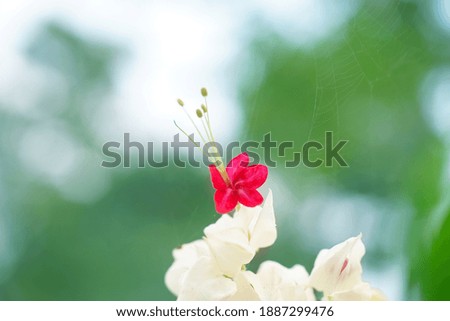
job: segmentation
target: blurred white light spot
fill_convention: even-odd
[[[212,121],[217,139],[223,142],[235,138],[242,123],[233,76],[233,67],[228,71],[235,58],[246,54],[241,48],[246,46],[246,33],[253,18],[261,15],[282,37],[301,45],[310,45],[337,30],[355,11],[357,0],[345,4],[320,0],[307,0],[230,2],[209,4],[204,1],[193,1],[187,4],[183,1],[157,2],[132,1],[128,2],[100,0],[94,2],[86,0],[69,0],[65,1],[45,0],[36,3],[30,0],[20,0],[0,5],[0,34],[6,49],[0,53],[3,62],[6,56],[20,55],[19,46],[27,44],[37,27],[50,20],[63,21],[68,27],[83,38],[104,40],[125,48],[129,54],[128,64],[115,74],[116,89],[109,98],[112,108],[106,109],[108,123],[103,122],[93,128],[100,138],[115,136],[113,132],[133,132],[139,139],[168,140],[177,132],[171,121],[179,117],[175,99],[181,96],[195,109],[201,102],[198,92],[199,87],[206,86],[210,88]],[[28,107],[37,101],[30,90],[27,95],[12,95],[11,84],[2,85],[0,80],[0,88],[14,104]],[[32,86],[16,86],[19,93]],[[38,85],[47,83],[40,81]]]
[[[90,202],[95,200],[102,196],[107,190],[109,186],[109,176],[105,170],[102,170],[100,166],[101,160],[91,153],[86,150],[72,138],[62,125],[47,124],[31,128],[23,134],[19,148],[19,157],[25,168],[39,178],[55,186],[63,196],[67,199],[78,202]]]
[[[110,185],[109,175],[108,175],[107,170],[100,167],[101,159],[94,154],[89,153],[85,153],[84,157],[78,162],[73,170],[67,176],[65,180],[56,184],[63,197],[74,202],[85,203],[96,201],[106,193]]]
[[[442,27],[448,31],[450,31],[450,0],[435,0],[433,9],[435,16],[436,19],[440,25]]]
[[[404,276],[408,275],[408,271],[406,271],[405,265],[399,260],[394,261],[390,259],[389,263],[377,268],[377,269],[372,270],[364,265],[364,261],[363,260],[364,270],[364,281],[369,283],[376,288],[380,289],[387,296],[388,300],[400,300],[404,297],[403,293],[404,289],[404,285],[407,281]]]
[[[317,193],[304,200],[297,210],[298,224],[303,233],[299,237],[301,242],[314,245],[318,249],[327,248],[357,234],[362,233],[366,246],[369,251],[379,250],[391,254],[402,250],[404,245],[405,232],[398,227],[409,223],[408,217],[411,212],[408,204],[399,199],[397,204],[365,195],[351,194],[344,194],[330,191],[326,193]],[[381,232],[387,236],[381,238],[376,234]]]
[[[299,213],[300,226],[306,227],[308,225],[312,225],[310,230],[314,230],[316,235],[311,235],[311,237],[317,238],[317,234],[321,236],[321,244],[317,244],[317,246],[327,247],[331,244],[337,244],[350,237],[363,233],[363,239],[370,239],[374,230],[375,219],[379,211],[375,202],[368,197],[356,195],[318,195],[305,200],[298,211]]]
[[[19,156],[24,166],[36,174],[44,177],[50,180],[56,180],[60,179],[72,171],[76,163],[78,156],[78,148],[75,142],[67,133],[64,129],[59,126],[48,125],[48,126],[41,125],[28,129],[23,135],[20,143],[19,152]]]
[[[296,44],[306,46],[310,46],[326,37],[335,31],[353,15],[357,7],[355,1],[349,2],[328,1],[320,0],[305,0],[301,1],[295,0],[282,1],[262,0],[258,0],[257,5],[263,13],[264,18],[271,23],[274,28],[284,38],[291,41]]]
[[[446,67],[431,71],[425,80],[422,92],[422,108],[426,118],[432,129],[448,143],[450,143],[450,67]]]
[[[67,89],[66,85],[62,78],[57,74],[48,69],[32,64],[21,55],[8,53],[9,50],[3,54],[0,82],[0,107],[4,108],[8,108],[10,112],[22,114],[27,117],[34,116],[40,117],[36,112],[36,108],[44,94],[51,95],[52,102],[59,102],[61,107],[62,100],[61,97],[66,93]]]

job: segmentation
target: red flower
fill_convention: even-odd
[[[242,153],[231,160],[227,166],[226,172],[230,181],[226,182],[215,165],[209,165],[212,184],[216,191],[214,196],[216,211],[221,214],[225,214],[231,211],[240,203],[245,206],[252,207],[259,205],[263,202],[263,197],[256,189],[263,185],[267,178],[268,174],[268,168],[261,164],[249,166],[249,157],[246,153]]]

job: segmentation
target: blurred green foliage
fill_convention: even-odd
[[[318,181],[342,193],[367,195],[387,204],[401,200],[411,207],[410,215],[402,216],[395,212],[378,218],[377,238],[390,244],[390,248],[380,246],[367,253],[367,263],[374,267],[399,257],[407,262],[405,299],[449,300],[450,274],[450,213],[448,209],[436,235],[430,236],[429,220],[445,194],[441,184],[446,149],[425,121],[421,109],[419,91],[424,78],[429,71],[449,63],[448,51],[438,33],[431,39],[424,31],[433,28],[424,19],[424,5],[413,1],[372,3],[368,1],[362,4],[353,18],[330,38],[307,50],[283,40],[262,24],[257,24],[255,38],[249,45],[252,62],[242,75],[239,90],[247,125],[244,139],[259,139],[270,130],[275,141],[289,140],[300,146],[308,140],[323,141],[325,131],[333,131],[336,139],[350,140],[342,154],[351,167],[272,169],[300,200],[308,198]],[[107,194],[89,204],[66,200],[54,186],[28,174],[20,165],[18,152],[10,141],[29,126],[49,117],[64,123],[73,137],[87,149],[100,156],[101,144],[94,139],[90,124],[94,109],[113,88],[113,71],[127,50],[80,37],[61,25],[50,23],[37,33],[26,50],[29,60],[57,71],[69,85],[64,106],[51,106],[60,103],[50,97],[37,107],[44,117],[31,119],[0,109],[0,148],[1,178],[7,198],[2,215],[10,228],[15,252],[13,265],[0,267],[0,300],[161,300],[173,298],[164,285],[164,274],[172,261],[171,252],[173,248],[201,237],[203,228],[218,218],[213,209],[212,192],[206,170],[169,168],[165,169],[105,169],[98,166],[98,171],[107,171],[111,179]],[[314,246],[293,242],[296,234],[319,232],[302,230],[296,222],[297,208],[282,207],[279,238],[273,248],[261,252],[253,268],[263,259],[275,259],[286,265],[301,263],[310,269],[318,250]],[[394,233],[385,233],[385,227],[396,223]]]
[[[388,239],[397,250],[395,256],[407,255],[410,277],[405,298],[417,298],[413,289],[419,288],[423,299],[450,299],[447,289],[450,284],[450,272],[448,268],[450,227],[447,219],[429,253],[425,240],[432,211],[439,203],[442,191],[440,185],[445,157],[445,144],[433,133],[423,117],[419,88],[428,72],[446,62],[437,43],[430,44],[420,27],[426,23],[420,15],[419,4],[410,2],[383,5],[367,2],[349,24],[335,34],[342,34],[345,39],[338,41],[326,41],[308,52],[278,38],[265,36],[256,39],[251,47],[256,57],[259,80],[255,81],[244,80],[241,93],[251,125],[247,138],[259,139],[269,130],[276,141],[292,140],[297,147],[309,140],[324,141],[325,131],[333,131],[337,139],[349,140],[343,151],[350,168],[331,167],[283,169],[283,177],[294,191],[310,186],[319,178],[325,178],[326,184],[344,192],[369,195],[390,203],[403,198],[413,206],[413,216],[400,222],[396,229],[407,229],[406,243],[396,235],[383,235],[384,224],[393,224],[390,217],[378,217],[383,221],[377,237]],[[314,256],[307,247],[300,251],[287,242],[278,242],[275,248],[278,259],[290,264],[307,259],[311,263]],[[389,253],[370,252],[367,258],[390,260]],[[291,246],[289,259],[285,258],[280,249]],[[388,30],[385,22],[390,20],[396,21]],[[293,208],[285,214],[291,217],[296,215]],[[393,212],[392,217],[401,214]]]
[[[448,267],[450,263],[450,255],[448,254],[450,247],[450,208],[447,208],[445,212],[446,219],[432,243],[425,253],[421,252],[422,256],[418,256],[414,262],[416,263],[415,269],[417,270],[417,278],[421,285],[422,294],[425,299],[432,300],[449,300],[448,287],[450,283],[450,273]]]

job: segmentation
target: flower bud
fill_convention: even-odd
[[[201,94],[204,98],[205,97],[208,95],[207,89],[203,87],[202,89],[201,87]]]
[[[184,106],[184,103],[181,99],[177,99],[178,104],[182,107]]]

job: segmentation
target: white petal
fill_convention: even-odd
[[[272,194],[270,190],[263,207],[259,207],[250,208],[243,206],[235,213],[234,218],[228,215],[224,215],[215,223],[210,225],[204,229],[206,240],[214,256],[225,275],[232,277],[241,270],[242,266],[250,262],[259,248],[269,246],[273,244],[277,236],[273,206]]]
[[[201,257],[207,256],[211,256],[210,251],[207,244],[204,240],[199,240],[186,244],[184,244],[181,248],[173,250],[173,256],[175,260],[171,266],[168,270],[165,275],[165,282],[167,287],[173,294],[178,295],[181,285],[184,281],[185,276],[186,274],[198,260]]]
[[[361,277],[362,271],[361,260],[365,252],[365,247],[361,240],[361,235],[351,238],[337,245],[330,249],[320,251],[316,259],[310,278],[310,285],[319,291],[323,291],[325,296],[336,292],[347,291],[351,289],[356,285],[362,282]]]
[[[238,225],[243,229],[247,231],[251,228],[250,227],[254,225],[254,223],[257,219],[260,214],[262,207],[260,206],[256,206],[252,208],[241,205],[240,205],[238,210],[234,213],[233,219],[236,225]]]
[[[335,301],[379,301],[386,300],[386,298],[382,292],[377,289],[372,288],[368,283],[362,282],[351,289],[347,291],[343,291],[334,293],[323,298],[324,300]]]
[[[214,259],[210,257],[203,257],[198,260],[186,274],[184,281],[180,289],[178,300],[185,301],[197,300],[199,301],[214,300],[214,301],[226,299],[236,293],[237,289],[236,283],[223,275]]]
[[[249,263],[255,254],[255,250],[250,246],[248,238],[248,233],[245,227],[241,226],[238,221],[228,215],[223,215],[216,223],[209,226],[204,230],[207,242],[213,255],[217,261],[220,268],[225,275],[232,277],[241,270],[242,266]]]
[[[258,293],[261,293],[257,289],[261,288],[259,281],[257,277],[253,272],[249,271],[242,271],[235,276],[234,280],[236,284],[237,288],[237,292],[226,300],[233,301],[257,301],[261,299]]]
[[[308,300],[315,300],[314,294],[312,288],[308,287],[309,279],[308,273],[304,267],[300,265],[296,265],[289,269],[276,262],[271,261],[267,261],[262,263],[258,270],[257,274],[262,290],[260,294],[262,300],[268,300],[272,301],[279,300],[289,301]]]
[[[273,199],[272,192],[270,189],[262,209],[253,224],[253,226],[250,226],[250,243],[252,247],[256,250],[270,246],[274,243],[277,237],[277,233],[273,205]]]
[[[251,261],[255,254],[254,250],[243,243],[239,243],[239,239],[237,242],[224,242],[214,237],[210,237],[206,239],[209,246],[223,274],[232,277],[241,270],[243,265],[247,264]]]

